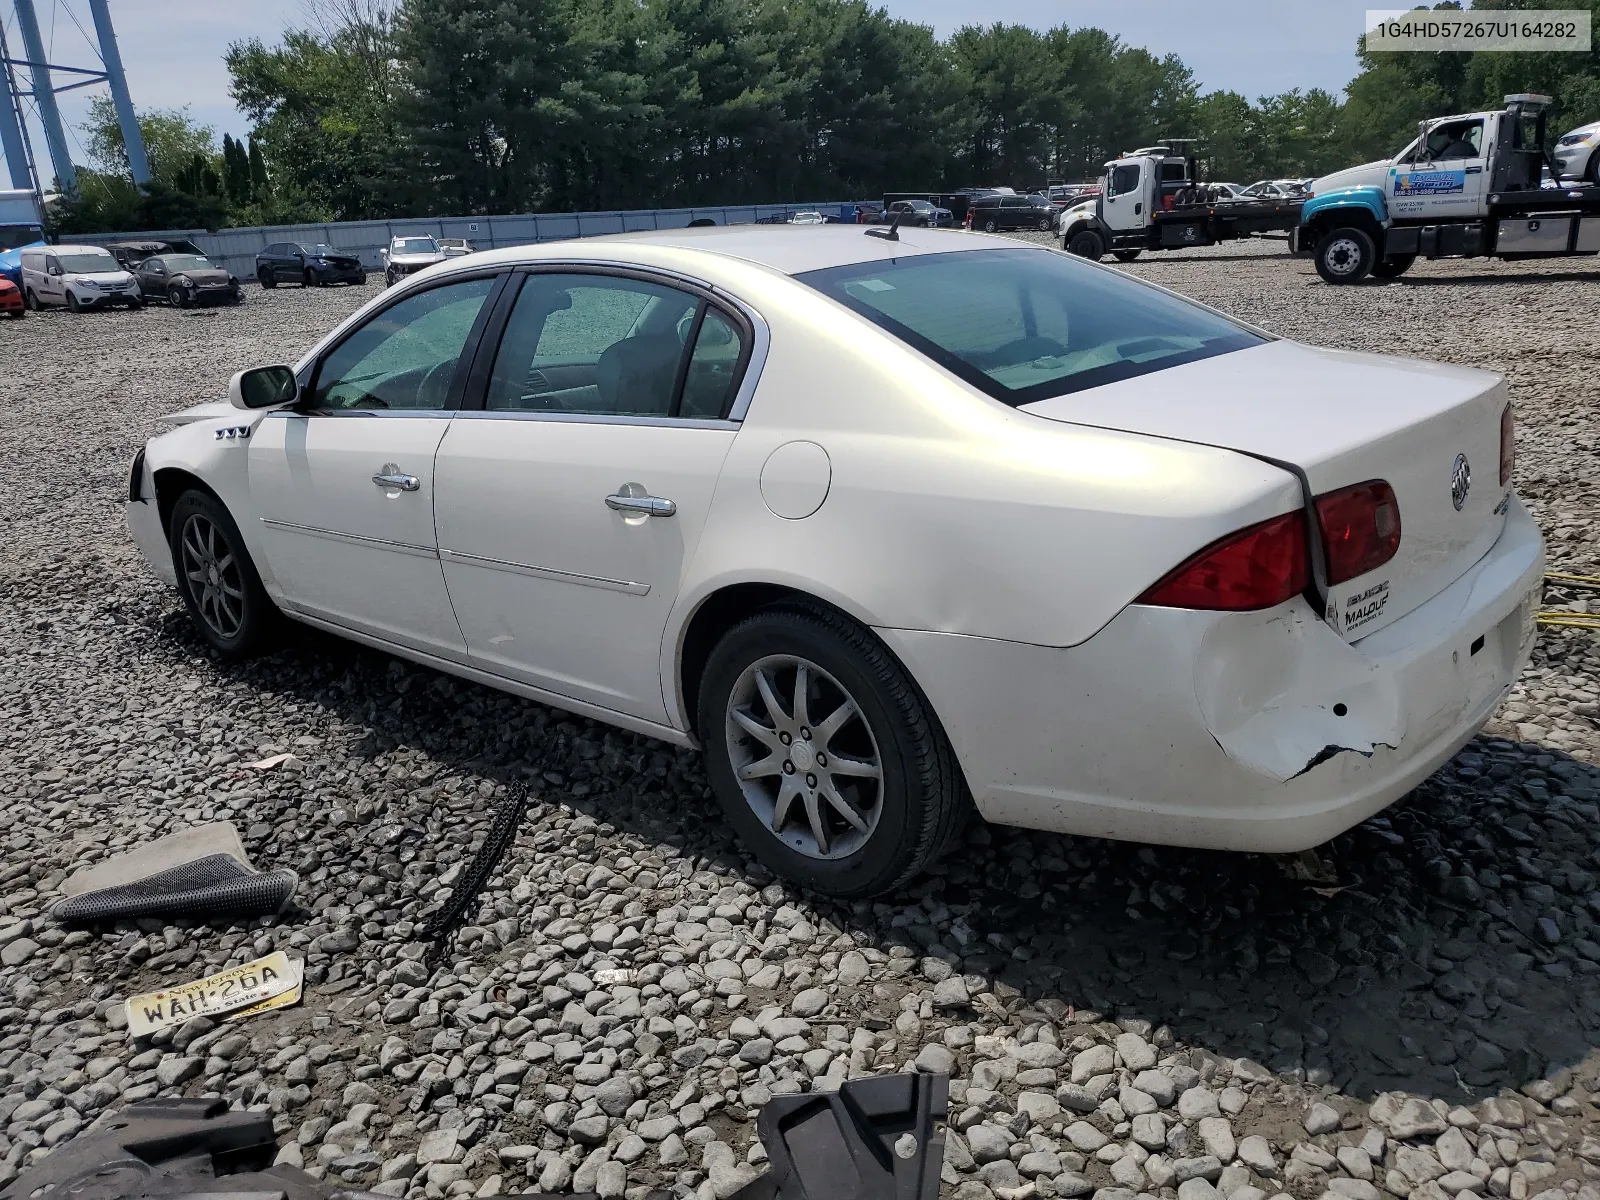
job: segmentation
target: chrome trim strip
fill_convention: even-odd
[[[623,592],[644,597],[650,590],[650,584],[598,577],[488,558],[442,548],[438,555],[444,563],[457,562],[465,565],[579,585]]]
[[[399,553],[435,559],[439,558],[439,552],[434,548],[307,526],[260,517],[261,524],[274,529],[342,542],[391,550]]]
[[[730,419],[682,419],[665,417],[619,414],[594,414],[514,410],[462,410],[453,415],[458,418],[472,420],[485,419],[615,425],[626,425],[736,431],[740,424]]]
[[[314,409],[276,408],[266,412],[266,416],[307,419],[312,417],[321,418],[333,417],[348,418],[414,418],[447,419],[457,414],[452,410],[444,409],[411,410],[401,409]]]
[[[770,330],[763,317],[749,304],[721,288],[713,286],[712,290],[715,295],[738,308],[749,320],[753,333],[753,344],[739,390],[729,411],[728,420],[735,423],[742,422],[754,397],[770,349]]]

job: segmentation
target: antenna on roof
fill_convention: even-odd
[[[875,228],[868,228],[865,232],[866,236],[881,238],[893,241],[898,241],[898,228],[905,215],[904,209],[894,215],[887,231]]]

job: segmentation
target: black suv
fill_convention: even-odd
[[[1038,197],[1010,195],[986,195],[973,198],[969,206],[972,229],[987,232],[1026,229],[1049,231],[1054,228],[1056,209],[1048,201]]]
[[[256,276],[262,287],[270,288],[281,282],[299,283],[306,287],[326,286],[340,281],[363,286],[367,280],[366,271],[356,254],[338,250],[325,244],[293,243],[269,244],[255,256]]]

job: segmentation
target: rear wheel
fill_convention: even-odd
[[[709,656],[699,695],[699,723],[710,777],[722,808],[746,847],[773,871],[821,893],[842,898],[867,897],[900,887],[946,851],[970,810],[970,798],[950,744],[926,700],[888,651],[869,631],[828,610],[798,607],[757,613],[727,632]]]
[[[1069,238],[1065,248],[1069,253],[1097,261],[1105,254],[1105,245],[1099,234],[1093,230],[1081,230]]]
[[[1052,227],[1052,221],[1048,218],[1043,217],[1038,220],[1037,227],[1038,231],[1043,232],[1049,231]]]
[[[1132,262],[1141,256],[1142,250],[1136,249],[1113,250],[1113,255],[1118,261],[1126,263]]]
[[[1417,254],[1406,254],[1392,256],[1378,261],[1373,264],[1371,272],[1375,277],[1386,279],[1397,278],[1411,268],[1416,258]]]
[[[1356,283],[1365,278],[1372,269],[1376,256],[1373,241],[1365,231],[1354,227],[1343,227],[1334,229],[1322,237],[1317,244],[1314,254],[1317,271],[1326,283],[1337,285]]]
[[[997,221],[991,218],[986,220],[983,225],[983,231],[991,234],[997,232],[998,226]]]
[[[265,591],[237,527],[224,505],[208,493],[195,488],[183,494],[174,505],[169,527],[169,540],[180,591],[190,615],[204,641],[226,658],[241,658],[260,650],[275,630],[279,614]]]

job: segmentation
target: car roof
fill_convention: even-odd
[[[839,266],[929,254],[996,249],[1045,249],[1011,239],[953,230],[899,227],[897,240],[867,235],[868,227],[882,231],[884,227],[837,224],[796,226],[787,223],[774,225],[736,225],[633,232],[519,246],[480,253],[474,260],[474,269],[497,262],[513,263],[532,260],[573,258],[628,261],[630,247],[651,248],[739,259],[790,275]]]
[[[62,253],[92,253],[97,252],[110,255],[110,251],[104,246],[93,244],[59,244],[39,248],[49,252]]]

